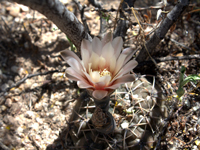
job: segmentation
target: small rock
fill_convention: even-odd
[[[50,118],[52,118],[56,115],[52,112],[51,112],[47,114]]]
[[[10,13],[11,16],[16,17],[20,14],[20,7],[17,6],[19,5],[13,5],[15,6],[7,7],[7,9]]]
[[[27,51],[29,48],[30,47],[28,42],[26,42],[24,43],[24,47]]]
[[[52,77],[52,79],[56,80],[60,78],[64,78],[65,73],[54,73]]]
[[[14,81],[17,82],[21,79],[20,76],[16,75],[18,76],[15,76]]]
[[[28,74],[26,72],[28,71],[26,71],[22,68],[20,68],[18,73],[22,78],[22,76]]]
[[[28,124],[28,127],[29,129],[33,129],[37,131],[39,127],[39,124],[38,123],[34,123],[32,124]]]
[[[4,112],[7,108],[5,105],[1,105],[0,108],[0,113]]]
[[[5,99],[2,95],[0,98],[0,105],[2,105],[5,101]]]
[[[62,102],[58,101],[57,102],[56,100],[55,105],[60,106],[62,106]]]
[[[33,89],[40,86],[39,85],[38,83],[33,83],[31,87],[31,89]]]
[[[8,87],[9,89],[9,85],[6,83],[2,85],[1,88],[1,89],[4,93]]]
[[[30,119],[34,118],[34,116],[35,116],[33,111],[27,111],[25,115],[25,117],[29,118]]]
[[[18,17],[17,17],[13,20],[18,23],[22,23],[23,21],[23,19]]]
[[[35,119],[36,121],[37,122],[40,124],[43,124],[43,120],[40,118],[38,117]]]
[[[13,86],[14,85],[14,81],[10,80],[8,80],[8,82],[9,86]]]
[[[194,106],[192,109],[195,111],[198,111],[196,110],[200,109],[200,106],[196,105],[198,106]]]
[[[16,135],[20,137],[21,138],[22,138],[26,135],[23,134],[23,129],[24,131],[23,127],[18,127],[16,131]]]
[[[11,69],[11,71],[20,75],[21,77],[24,73],[24,69],[17,66],[12,66]]]
[[[43,107],[41,103],[36,103],[34,107],[36,111],[39,111],[43,109]]]
[[[15,118],[10,115],[5,115],[3,119],[4,123],[8,125],[9,125],[10,129],[16,129],[19,125],[19,124],[16,120]]]
[[[21,105],[18,103],[13,103],[9,111],[12,115],[14,115],[18,113],[21,109]]]
[[[15,93],[16,95],[20,93],[22,90],[20,88],[16,88],[12,91],[14,91],[14,95]],[[18,101],[20,99],[15,99],[13,100]]]
[[[20,96],[16,96],[12,99],[16,102],[17,102],[21,99]]]
[[[92,19],[93,18],[91,14],[89,12],[85,12],[84,14],[87,19]]]
[[[128,123],[125,119],[121,125],[122,129],[128,128],[129,124],[129,121]]]
[[[12,100],[9,98],[7,98],[5,102],[5,106],[10,107],[11,107],[12,104]]]
[[[61,2],[65,5],[70,2],[68,1],[70,0],[60,0],[60,2]]]
[[[22,11],[26,12],[29,11],[29,7],[19,4],[18,5]]]
[[[111,24],[112,24],[112,20],[109,20],[108,23]]]

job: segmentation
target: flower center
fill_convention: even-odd
[[[105,75],[112,76],[112,74],[106,69],[102,70],[104,71],[99,71],[99,72],[100,77],[107,76]]]

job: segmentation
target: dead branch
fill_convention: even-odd
[[[129,26],[128,27],[129,21],[125,19],[124,20],[120,19],[119,19],[117,24],[117,28],[116,28],[114,33],[114,37],[121,36],[124,38],[126,34],[126,32]],[[120,11],[120,17],[120,18],[124,18],[123,12],[121,11],[120,10],[120,7],[124,10],[129,7],[134,7],[134,4],[136,0],[124,0],[124,1],[120,3],[120,5],[118,9],[118,11]],[[126,12],[131,13],[131,11],[129,10]]]
[[[23,4],[30,7],[31,8],[38,11],[54,22],[69,38],[80,51],[80,47],[82,39],[87,39],[91,40],[91,36],[85,31],[84,27],[78,20],[74,14],[67,10],[63,4],[58,0],[12,0],[18,3]],[[176,6],[168,13],[166,18],[163,21],[163,22],[153,35],[146,43],[146,47],[148,50],[150,54],[152,54],[154,50],[161,40],[163,39],[170,28],[177,20],[185,9],[189,4],[189,0],[180,0]],[[127,20],[119,20],[116,31],[115,30],[114,37],[119,36],[125,37],[124,36],[128,27],[127,26]],[[142,62],[148,58],[148,54],[146,51],[145,47],[143,47],[140,52],[136,59],[138,62]],[[124,0],[123,9],[125,9],[128,3],[132,8],[135,0]],[[132,2],[131,6],[129,3]]]
[[[88,26],[87,21],[84,15],[84,11],[86,7],[85,4],[83,7],[78,0],[73,0],[73,1],[77,6],[79,10],[81,15],[81,19],[83,23],[85,31],[85,32],[90,34],[90,31]]]
[[[67,36],[77,48],[79,51],[80,49],[80,47],[82,39],[87,39],[91,41],[91,36],[85,31],[84,27],[81,23],[76,17],[73,13],[68,10],[67,9],[59,0],[13,0],[13,1],[27,6],[34,10],[36,10],[47,17],[49,19],[63,32],[67,35]]]
[[[154,58],[154,60],[158,63],[168,61],[178,60],[176,61],[181,60],[189,60],[193,59],[200,60],[200,55],[199,54],[195,54],[193,55],[179,56],[170,56],[158,58]],[[138,68],[145,65],[153,64],[152,60],[150,59],[151,60],[143,61],[140,63],[139,64],[137,67]]]
[[[154,59],[158,62],[170,61],[175,60],[186,60],[195,59],[200,60],[200,55],[199,54],[195,54],[195,55],[179,56],[178,57],[174,56],[171,56],[159,58]]]
[[[4,93],[9,91],[11,89],[15,87],[18,87],[28,79],[36,76],[43,75],[51,74],[57,72],[61,72],[61,71],[57,70],[51,70],[53,71],[49,71],[42,73],[30,74],[23,78],[15,84],[10,87],[6,88]],[[63,70],[62,73],[63,72],[64,72]]]
[[[149,40],[145,43],[146,47],[149,52],[149,54],[152,54],[156,47],[165,36],[168,31],[172,25],[176,22],[182,13],[189,4],[189,0],[180,0],[174,8],[167,14],[166,18],[165,18],[160,26],[155,32]],[[144,45],[137,57],[136,60],[139,62],[145,61],[148,57],[149,56],[146,50]]]

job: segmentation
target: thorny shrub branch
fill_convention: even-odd
[[[61,72],[61,71],[57,70],[51,70],[53,71],[49,71],[42,73],[40,73],[30,74],[26,76],[19,81],[15,84],[5,89],[4,93],[7,92],[13,88],[18,87],[28,79],[29,79],[36,76],[43,75],[51,74],[57,72]],[[63,72],[64,72],[63,70],[62,73]]]
[[[171,27],[178,19],[189,4],[189,0],[180,0],[174,8],[168,13],[166,18],[164,19],[162,23],[151,37],[145,44],[147,48],[143,47],[141,50],[139,54],[136,59],[139,62],[141,62],[147,59],[148,57],[148,53],[146,53],[146,48],[149,52],[151,55],[152,53],[156,47],[165,36],[168,31]]]

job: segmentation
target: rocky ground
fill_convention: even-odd
[[[139,149],[187,149],[196,150],[200,149],[200,84],[191,82],[184,87],[186,92],[181,102],[175,97],[180,73],[180,69],[183,64],[186,68],[186,75],[195,74],[200,74],[200,63],[199,59],[190,59],[165,61],[157,63],[159,69],[152,69],[153,64],[149,63],[135,69],[136,79],[133,83],[123,85],[113,94],[112,98],[110,111],[113,115],[116,121],[117,127],[123,131],[108,136],[100,135],[96,136],[96,141],[100,141],[104,146],[95,145],[85,148],[80,139],[87,139],[84,135],[86,129],[93,133],[92,129],[84,128],[83,122],[89,123],[87,120],[93,112],[94,106],[92,99],[86,100],[85,96],[80,98],[80,95],[85,91],[78,88],[75,82],[73,82],[65,77],[64,72],[66,65],[60,56],[60,51],[66,49],[70,49],[70,44],[65,35],[54,24],[41,14],[22,5],[5,1],[0,1],[0,81],[0,149],[5,150],[27,150],[46,149],[50,150],[77,149],[127,149],[132,147]],[[166,36],[166,38],[159,44],[153,57],[157,57],[176,56],[176,57],[200,54],[200,23],[199,10],[195,11],[200,5],[197,1],[194,1],[195,5],[191,4],[182,18],[176,24]],[[97,36],[100,27],[99,18],[97,12],[91,10],[92,6],[90,4],[85,12],[85,16],[92,34]],[[125,46],[140,47],[142,43],[139,27],[136,25],[129,29],[126,39]],[[147,23],[153,25],[157,23],[154,15],[157,10],[152,9],[152,17],[149,10],[145,9],[144,11],[140,11],[140,18]],[[63,1],[66,7],[80,18],[78,10],[75,4],[71,1]],[[111,12],[107,27],[113,30],[115,14]],[[110,5],[104,1],[104,6],[107,10],[112,7],[118,9],[119,1],[115,1]],[[135,4],[137,8],[157,4],[142,3],[142,6],[139,2]],[[71,113],[76,111],[80,113],[79,118],[73,118]],[[152,27],[146,25],[144,34],[148,34]],[[151,83],[145,80],[142,75],[151,79]],[[144,133],[150,138],[143,140]],[[130,134],[130,138],[124,137],[125,133]],[[137,135],[133,137],[133,132],[138,131]],[[81,1],[81,4],[89,4],[85,1]],[[76,106],[84,110],[79,112]],[[167,9],[172,8],[174,2],[170,2],[172,6]],[[142,102],[137,98],[143,98]],[[88,142],[92,144],[99,142]],[[89,112],[86,116],[85,112]]]

